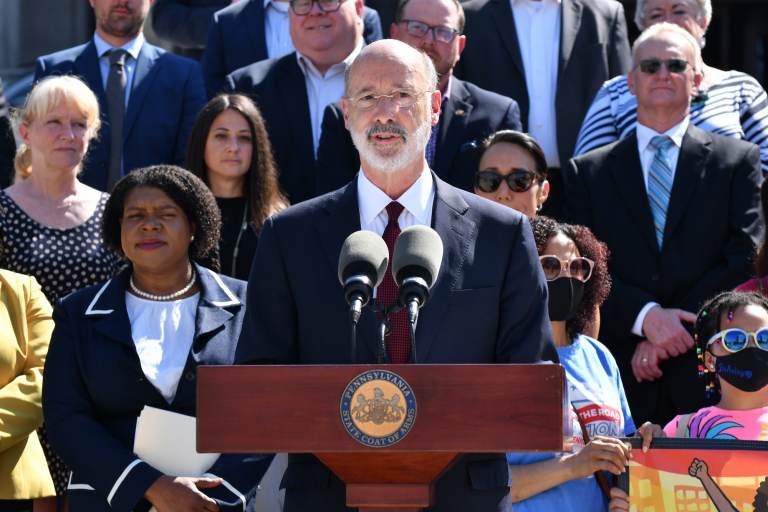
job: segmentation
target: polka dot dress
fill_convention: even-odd
[[[39,223],[27,215],[4,191],[0,191],[0,267],[16,272],[34,276],[51,304],[75,290],[107,280],[116,273],[121,260],[102,244],[101,223],[108,194],[102,194],[94,214],[85,222],[75,227],[67,229],[50,228]],[[43,432],[41,438],[57,494],[65,494],[69,472],[62,462],[52,451]]]

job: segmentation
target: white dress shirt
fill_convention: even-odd
[[[288,14],[289,6],[288,1],[264,0],[265,24],[265,36],[268,56],[270,59],[282,57],[294,51],[294,46],[290,35]]]
[[[404,208],[398,220],[401,230],[414,225],[431,225],[432,213],[435,195],[433,178],[430,169],[425,165],[421,175],[401,196],[396,199]],[[358,174],[357,190],[361,230],[373,231],[382,237],[388,221],[386,208],[393,199],[371,182],[361,170]]]
[[[126,76],[126,82],[125,103],[127,107],[132,88],[138,56],[145,41],[144,33],[139,33],[139,35],[135,38],[119,48],[126,50],[128,54],[125,61],[124,68]],[[107,84],[110,68],[110,61],[108,52],[115,48],[101,38],[98,34],[94,33],[94,42],[99,61],[103,89],[106,91]]]
[[[649,171],[655,155],[656,151],[650,144],[652,137],[659,135],[667,135],[672,140],[673,145],[667,149],[666,154],[667,165],[671,171],[673,184],[680,151],[683,139],[689,124],[689,118],[686,116],[682,121],[662,134],[637,122],[636,134],[644,182],[647,193]],[[637,316],[632,328],[632,333],[638,336],[644,336],[642,329],[643,323],[646,316],[650,309],[660,304],[654,302],[648,302],[641,310]]]
[[[560,163],[557,143],[555,103],[560,53],[561,0],[510,0],[520,50],[524,68],[524,72],[529,101],[528,128],[529,134],[534,137],[543,149],[549,167],[560,167]]]
[[[195,328],[196,310],[200,295],[199,293],[183,299],[172,301],[154,301],[141,298],[127,292],[125,296],[127,313],[131,326],[131,333],[144,375],[169,403],[173,401],[193,343]]]
[[[362,48],[362,42],[342,61],[329,67],[325,73],[321,73],[308,58],[304,57],[300,52],[296,51],[298,64],[304,75],[309,107],[313,139],[314,154],[316,159],[321,132],[324,110],[330,104],[340,101],[344,93],[344,77],[346,69],[358,55]]]

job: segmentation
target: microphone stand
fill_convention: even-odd
[[[407,307],[409,329],[411,348],[411,363],[416,365],[418,361],[416,349],[416,330],[418,319],[418,315],[419,305],[417,300],[409,300]]]

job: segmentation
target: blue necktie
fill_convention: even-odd
[[[664,230],[673,181],[673,175],[667,159],[667,150],[672,146],[673,142],[668,136],[661,135],[652,137],[649,145],[656,150],[649,170],[648,181],[648,196],[654,223],[657,242],[660,250],[663,244]]]

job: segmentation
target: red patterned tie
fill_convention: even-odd
[[[398,223],[398,219],[404,208],[399,202],[391,202],[387,206],[388,223],[383,234],[383,238],[389,248],[389,262],[385,277],[377,290],[378,302],[384,306],[388,307],[397,302],[399,297],[399,288],[396,284],[391,273],[392,258],[395,242],[401,231]],[[410,337],[405,309],[390,315],[390,330],[385,340],[390,362],[394,364],[403,364],[408,362],[410,357]]]

